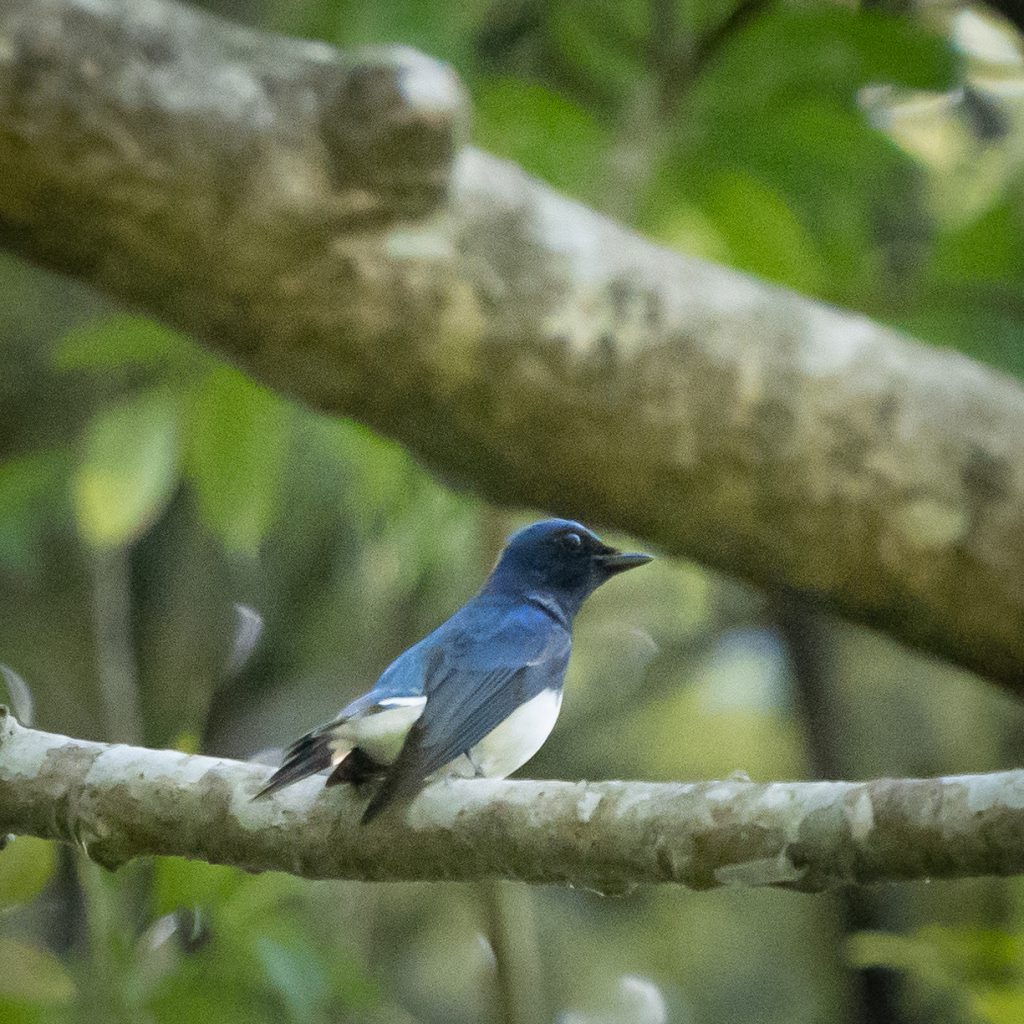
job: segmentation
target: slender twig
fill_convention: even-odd
[[[814,776],[820,779],[841,778],[850,766],[843,754],[848,742],[842,724],[845,717],[836,702],[841,698],[836,691],[834,642],[828,625],[819,614],[789,594],[776,593],[771,604],[772,616],[787,651],[798,706],[804,722],[806,743]],[[899,989],[900,979],[892,969],[872,967],[856,970],[849,967],[846,940],[832,945],[836,970],[849,972],[851,984],[850,1024],[901,1024],[905,1019]],[[836,929],[843,941],[860,931],[882,929],[886,924],[878,894],[869,890],[849,888],[835,894],[833,908]]]
[[[139,744],[143,738],[143,725],[138,693],[138,683],[131,618],[130,579],[127,549],[122,547],[98,548],[92,552],[94,635],[98,687],[102,706],[105,735],[112,741]]]
[[[543,1024],[551,1018],[545,1012],[541,979],[542,973],[536,938],[536,923],[533,912],[531,891],[524,885],[493,879],[478,883],[488,939],[495,958],[495,1019],[501,1024]]]

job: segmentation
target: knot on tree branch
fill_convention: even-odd
[[[320,118],[322,134],[328,149],[332,185],[339,190],[363,189],[368,196],[376,196],[380,214],[388,221],[424,216],[443,204],[447,198],[455,153],[466,140],[467,107],[458,80],[450,70],[414,51],[398,49],[352,65],[327,93]]]

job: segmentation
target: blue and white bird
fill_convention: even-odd
[[[541,748],[554,726],[561,704],[564,677],[570,654],[573,620],[587,596],[612,576],[651,561],[651,555],[616,551],[578,522],[554,518],[532,524],[513,535],[481,590],[436,630],[400,655],[383,673],[374,688],[348,705],[336,717],[297,740],[257,798],[331,767],[326,784],[380,782],[361,819],[365,825],[393,801],[411,798],[434,776],[504,778],[526,763]]]

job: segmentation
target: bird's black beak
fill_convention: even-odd
[[[622,572],[648,563],[653,560],[653,556],[645,553],[625,553],[611,548],[594,556],[596,562],[610,575]]]

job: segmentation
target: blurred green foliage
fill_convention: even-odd
[[[356,425],[326,420],[265,391],[175,333],[9,260],[0,265],[0,659],[30,685],[42,727],[95,738],[113,732],[111,665],[130,677],[145,742],[242,757],[284,744],[368,686],[391,659],[461,603],[487,570],[503,535],[520,522],[433,482],[405,453]],[[474,141],[662,241],[902,326],[921,337],[1024,375],[1020,102],[970,50],[949,45],[947,26],[834,7],[629,0],[481,0],[459,5],[339,0],[228,0],[212,6],[234,17],[348,46],[401,41],[453,62],[475,99]],[[19,838],[0,853],[0,1022],[463,1022],[511,1018],[494,1006],[497,964],[479,891],[467,886],[315,884],[170,859],[108,877],[73,851]],[[603,590],[581,618],[562,722],[527,772],[560,777],[804,777],[823,763],[848,776],[993,769],[1021,761],[1024,715],[1001,696],[865,633],[828,623],[820,633],[830,667],[823,679],[797,680],[765,597],[690,566],[658,563]],[[841,897],[802,898],[778,893],[644,891],[613,901],[582,892],[511,889],[520,927],[511,946],[550,1021],[821,1022],[866,1020],[861,985],[870,969],[896,981],[889,1020],[1010,1023],[1024,1018],[1021,884],[977,882],[886,888],[850,935]],[[825,706],[829,737],[807,731],[808,700]],[[1019,90],[1021,68],[1010,62],[996,76]],[[251,652],[240,624],[263,624]]]
[[[959,1020],[988,1024],[1015,1024],[1024,1018],[1024,943],[1021,936],[1001,929],[970,927],[942,928],[927,926],[908,934],[860,932],[850,941],[850,958],[854,964],[864,967],[887,967],[905,972],[914,988],[916,996],[935,1020]]]
[[[26,836],[22,841],[12,845],[10,850],[0,863],[0,906],[7,907],[30,901],[40,893],[53,873],[55,862],[55,851],[51,843]]]

